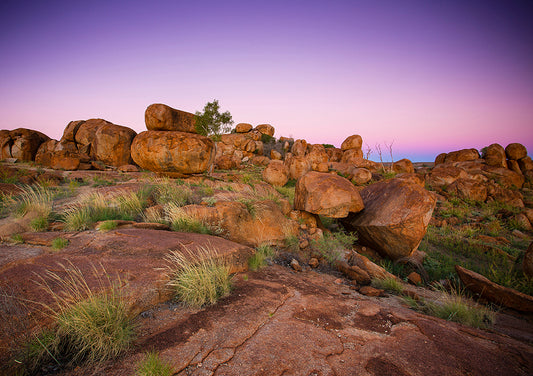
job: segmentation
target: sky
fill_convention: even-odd
[[[439,153],[468,148],[480,148],[495,143],[521,142],[533,153],[533,1],[453,0],[252,1],[156,1],[75,1],[43,1],[3,0],[0,5],[0,129],[28,128],[38,130],[55,139],[60,138],[66,125],[73,120],[101,118],[140,132],[145,130],[144,111],[151,103],[162,103],[187,112],[201,111],[206,103],[218,99],[222,111],[230,111],[235,123],[270,124],[276,128],[275,135],[340,146],[344,139],[354,133],[362,136],[365,149],[372,148],[371,160],[377,158],[376,145],[380,145],[387,161],[390,144],[395,159],[408,158],[414,161],[432,161]]]

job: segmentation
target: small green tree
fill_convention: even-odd
[[[233,122],[231,114],[227,111],[221,114],[219,111],[220,106],[217,99],[212,102],[208,102],[203,109],[203,113],[198,111],[195,113],[196,117],[196,121],[195,128],[198,133],[205,136],[214,136],[214,138],[219,138],[221,133],[226,133],[230,131]]]

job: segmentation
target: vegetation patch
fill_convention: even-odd
[[[182,302],[191,307],[196,308],[216,303],[220,298],[229,294],[232,284],[232,278],[230,272],[230,266],[226,260],[218,254],[216,250],[212,248],[199,248],[195,253],[188,251],[184,253],[173,251],[167,256],[169,281],[168,285],[175,291],[177,299]]]
[[[274,250],[270,245],[263,244],[256,248],[256,252],[250,258],[248,261],[248,265],[251,271],[255,271],[267,265],[268,261],[272,259],[276,255]]]
[[[312,241],[312,248],[316,250],[330,265],[333,265],[336,261],[340,259],[345,249],[350,249],[358,238],[352,233],[346,233],[341,231],[339,232],[325,233],[322,238]]]
[[[166,363],[160,358],[159,353],[155,352],[147,352],[144,359],[138,364],[137,369],[137,375],[142,376],[170,376],[174,374],[172,366]]]

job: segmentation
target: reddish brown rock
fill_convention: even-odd
[[[328,161],[331,162],[340,162],[342,158],[343,154],[343,152],[341,149],[337,148],[326,148],[326,151],[328,155]]]
[[[398,161],[393,163],[393,171],[397,173],[414,173],[414,167],[412,163],[409,159],[402,159]]]
[[[506,155],[509,160],[518,160],[527,156],[527,151],[526,147],[519,143],[512,143],[508,145],[507,145],[505,149],[505,151]]]
[[[328,160],[328,156],[324,147],[322,144],[312,144],[314,145],[309,145],[308,149],[309,149],[308,153],[306,157],[311,164],[311,168],[316,171],[319,170],[319,165],[325,163],[327,164]]]
[[[414,285],[419,285],[422,283],[422,279],[420,275],[419,274],[415,272],[411,272],[407,277],[408,282]]]
[[[363,269],[359,267],[354,265],[350,265],[344,261],[335,261],[335,267],[348,278],[355,281],[359,284],[366,285],[370,284],[371,279],[368,273]]]
[[[498,183],[505,188],[512,188],[510,187],[520,188],[523,186],[525,179],[523,175],[517,173],[506,168],[499,168],[486,165],[482,167],[484,175]]]
[[[361,149],[350,149],[345,151],[344,152],[340,162],[345,163],[349,163],[358,166],[363,162],[363,153]]]
[[[131,155],[131,144],[136,135],[136,132],[129,128],[122,126],[109,123],[99,127],[95,134],[95,153],[94,155],[97,160],[109,165],[117,167],[124,165],[131,164],[132,160]]]
[[[356,168],[352,170],[352,174],[351,181],[356,185],[363,185],[369,182],[372,178],[372,174],[368,169],[364,168]]]
[[[49,140],[49,137],[40,132],[23,128],[19,128],[11,131],[3,130],[0,134],[0,159],[14,158],[20,161],[34,161],[38,150],[41,144]]]
[[[523,197],[522,194],[518,191],[503,188],[499,185],[495,184],[488,184],[488,194],[491,199],[504,203],[508,204],[515,207],[524,207]]]
[[[75,136],[79,128],[85,121],[86,120],[75,120],[77,121],[72,121],[65,127],[61,141],[64,141],[75,142]]]
[[[492,302],[523,312],[533,312],[533,297],[510,288],[504,287],[493,282],[481,275],[456,264],[455,269],[465,287],[471,291]]]
[[[342,223],[349,229],[357,231],[360,243],[376,250],[382,255],[394,260],[411,255],[417,248],[425,234],[435,206],[436,200],[433,195],[418,185],[398,179],[393,179],[372,184],[366,187],[360,192],[363,199],[365,209],[359,213],[349,215]]]
[[[289,170],[283,162],[279,160],[271,160],[267,167],[263,170],[262,174],[263,180],[272,185],[281,187],[287,183],[289,179]]]
[[[528,156],[525,157],[520,159],[519,158],[518,163],[519,167],[523,174],[527,171],[529,171],[533,170],[533,160]]]
[[[416,184],[422,187],[425,187],[425,182],[423,177],[424,176],[419,174],[413,173],[401,173],[397,175],[396,174],[395,178],[410,182],[411,183]]]
[[[90,157],[94,159],[96,154],[96,133],[101,126],[110,125],[114,124],[103,119],[90,119],[80,124],[74,136],[77,149],[81,154],[85,154]]]
[[[346,151],[346,150],[355,149],[361,150],[362,146],[362,139],[360,135],[353,135],[348,137],[342,142],[341,146],[341,150]]]
[[[81,161],[79,157],[67,151],[57,151],[52,154],[48,164],[47,165],[48,167],[59,170],[68,170],[70,171],[79,169]]]
[[[162,131],[146,131],[137,135],[134,139],[131,146],[131,155],[136,164],[145,169],[156,172],[172,172],[186,174],[202,173],[208,171],[213,165],[215,152],[214,143],[211,139],[200,135],[182,132]]]
[[[176,109],[163,104],[152,104],[145,110],[145,122],[148,131],[178,131],[192,133],[197,133],[195,127],[196,118],[194,114]]]
[[[455,181],[450,185],[448,187],[446,191],[459,197],[463,199],[478,201],[484,202],[487,199],[488,193],[487,185],[476,180],[472,179],[464,178],[460,178]]]
[[[508,160],[507,163],[507,168],[512,171],[520,175],[524,175],[523,174],[519,166],[519,164],[517,160]]]
[[[273,160],[282,160],[283,158],[281,153],[273,149],[270,152],[270,158]]]
[[[434,166],[445,163],[447,153],[442,153],[436,156],[434,163]]]
[[[293,144],[291,148],[291,153],[296,157],[304,157],[307,151],[307,143],[306,141],[302,139],[297,139]]]
[[[228,170],[238,168],[238,164],[236,159],[230,156],[226,155],[222,155],[218,157],[217,156],[215,163],[216,168],[222,170]]]
[[[434,167],[426,179],[427,184],[433,188],[447,186],[451,184],[458,179],[463,178],[468,178],[468,174],[464,169],[447,164],[441,164],[436,167]]]
[[[118,171],[123,172],[139,172],[139,168],[137,166],[130,164],[125,164],[127,165],[122,165],[117,168]]]
[[[377,297],[384,295],[384,290],[375,288],[371,286],[364,286],[359,289],[359,293],[366,296]]]
[[[311,170],[311,162],[305,157],[293,156],[287,158],[286,163],[289,170],[289,175],[290,179],[298,179],[305,174]]]
[[[481,158],[477,149],[472,148],[470,149],[464,149],[447,153],[445,159],[445,163],[449,163],[467,161],[475,160]]]
[[[294,204],[295,209],[303,210],[315,214],[335,218],[345,218],[350,212],[355,213],[361,211],[364,207],[359,193],[350,181],[337,175],[310,171],[299,179],[296,185]]]
[[[262,135],[263,134],[273,137],[275,132],[275,131],[274,127],[269,124],[260,124],[255,127],[255,130],[259,131]]]
[[[486,162],[486,164],[491,166],[504,168],[507,167],[506,156],[505,149],[500,145],[495,143],[487,147],[482,150],[482,157]]]
[[[235,130],[236,133],[246,133],[252,130],[252,125],[248,123],[240,123],[236,125]]]

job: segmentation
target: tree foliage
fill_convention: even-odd
[[[196,122],[195,126],[198,133],[205,136],[210,136],[219,137],[221,133],[225,133],[229,132],[233,123],[232,117],[229,111],[222,113],[219,112],[220,106],[218,100],[214,100],[213,102],[208,102],[205,106],[202,113],[198,111],[195,113],[196,117]]]

